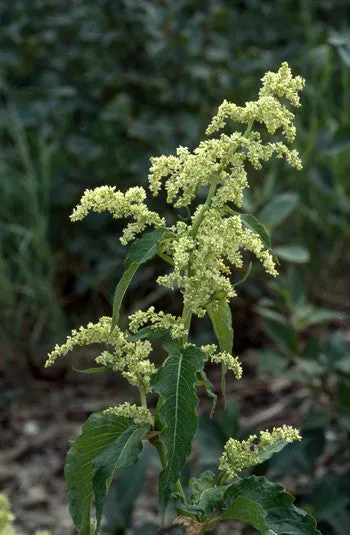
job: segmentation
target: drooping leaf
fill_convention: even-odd
[[[252,266],[252,262],[250,262],[247,269],[246,270],[242,277],[236,282],[232,285],[235,287],[241,284],[246,281],[249,276],[251,272]]]
[[[232,316],[230,307],[226,300],[223,299],[208,303],[207,310],[212,323],[215,334],[219,343],[220,351],[225,352],[232,353],[234,335],[232,325]]]
[[[91,535],[90,524],[90,511],[93,493],[93,477],[94,473],[93,460],[129,427],[129,422],[126,418],[118,417],[101,413],[93,413],[87,420],[82,428],[82,433],[72,444],[67,456],[65,468],[65,475],[68,487],[69,508],[74,524],[80,535]]]
[[[271,241],[269,233],[265,226],[260,222],[257,218],[250,214],[240,214],[241,219],[243,222],[244,226],[256,234],[258,234],[260,238],[266,249],[271,250]]]
[[[127,255],[124,262],[125,271],[116,288],[113,303],[113,309],[111,331],[112,332],[119,320],[120,307],[126,291],[134,275],[139,267],[144,263],[151,259],[157,254],[160,242],[167,230],[163,228],[158,228],[144,234],[133,242]]]
[[[111,327],[111,334],[114,329],[118,323],[119,319],[120,309],[122,301],[129,285],[131,281],[139,266],[140,265],[136,263],[132,263],[124,272],[116,287],[116,288],[113,300],[112,320]]]
[[[223,352],[225,351],[231,354],[233,349],[233,342],[234,334],[232,326],[232,316],[230,307],[226,300],[224,299],[208,303],[207,310],[213,326],[214,331],[219,343],[220,351]],[[222,365],[221,386],[222,394],[225,400],[226,396],[225,378],[227,369],[226,366]]]
[[[213,390],[213,386],[207,375],[204,370],[198,374],[198,386],[204,386],[206,389],[207,395],[213,400],[212,402],[212,406],[210,414],[211,418],[213,416],[216,406],[217,400],[217,396]]]
[[[264,477],[251,476],[243,479],[237,478],[227,489],[225,493],[224,500],[226,507],[225,511],[218,518],[218,520],[229,519],[235,519],[242,520],[250,524],[254,527],[263,535],[321,535],[317,529],[315,520],[303,510],[293,505],[294,498],[291,494],[287,493],[281,485],[270,482]]]
[[[170,341],[163,345],[169,355],[163,365],[155,374],[152,381],[153,388],[161,396],[160,400],[161,404],[158,413],[162,426],[160,437],[166,448],[166,465],[160,474],[159,479],[160,510],[163,515],[175,484],[191,450],[191,444],[198,427],[198,417],[196,413],[198,402],[195,389],[195,384],[197,380],[197,375],[203,368],[207,356],[199,349],[192,346],[182,349],[176,341]]]
[[[126,469],[135,464],[142,449],[142,440],[149,429],[149,425],[140,426],[132,425],[124,431],[122,435],[117,438],[108,446],[99,453],[92,462],[94,471],[93,480],[93,486],[96,514],[96,526],[95,535],[98,535],[103,511],[105,505],[107,492],[114,473],[117,469]]]

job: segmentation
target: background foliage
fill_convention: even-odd
[[[179,145],[195,146],[212,114],[224,98],[241,104],[255,96],[258,81],[264,72],[287,60],[294,72],[304,76],[307,82],[298,119],[297,145],[303,157],[304,169],[301,173],[276,164],[265,168],[263,181],[252,173],[250,194],[246,196],[244,209],[257,215],[272,232],[273,245],[280,258],[283,277],[274,284],[265,284],[254,270],[235,303],[236,352],[254,345],[261,373],[289,374],[304,385],[320,418],[304,422],[312,436],[300,466],[311,462],[310,474],[317,468],[309,459],[314,438],[321,435],[326,448],[333,447],[336,468],[349,462],[346,445],[350,428],[348,416],[350,389],[346,320],[350,302],[346,296],[349,286],[350,182],[350,51],[349,6],[347,0],[282,0],[278,2],[206,0],[116,0],[15,0],[0,3],[0,81],[1,85],[0,122],[0,307],[2,351],[10,363],[15,351],[42,356],[55,340],[61,340],[70,328],[110,312],[115,284],[120,276],[125,252],[117,240],[118,226],[106,216],[90,216],[83,224],[73,225],[67,219],[83,190],[104,184],[116,185],[121,189],[146,183],[149,155],[169,154]],[[153,289],[153,280],[158,268],[156,260],[135,277],[127,303],[129,310],[156,303],[176,313],[178,304],[168,301],[164,289]],[[315,509],[325,516],[324,501],[332,477],[337,481],[337,491],[344,497],[343,482],[331,463],[332,476],[318,477],[310,491]],[[325,519],[325,533],[344,533],[338,511],[331,509],[333,521]],[[337,494],[332,502],[345,516],[349,497],[340,501]],[[204,323],[197,323],[195,335],[210,343]],[[157,202],[164,212],[164,198]]]

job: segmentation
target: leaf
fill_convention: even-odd
[[[197,506],[201,511],[202,519],[204,519],[211,515],[221,504],[227,487],[225,486],[216,486],[216,487],[205,489],[202,494],[198,502]]]
[[[288,218],[295,209],[299,201],[298,195],[291,193],[286,193],[278,195],[274,198],[264,207],[260,213],[259,218],[263,224],[271,228],[277,227],[279,225]]]
[[[212,406],[210,414],[210,417],[212,417],[214,413],[216,407],[217,401],[217,396],[213,390],[213,386],[207,375],[203,369],[198,375],[198,386],[205,386],[208,397],[212,398],[213,402],[212,401]]]
[[[191,490],[191,503],[194,504],[198,503],[203,492],[208,489],[215,487],[216,482],[216,478],[215,473],[209,470],[206,470],[196,478],[192,478],[189,483]]]
[[[190,479],[191,495],[191,505],[185,504],[177,504],[179,510],[182,514],[191,516],[196,515],[200,520],[204,520],[214,512],[221,503],[223,499],[227,486],[216,486],[216,475],[211,471],[205,471],[197,478]]]
[[[132,425],[124,431],[122,435],[113,441],[110,445],[100,452],[98,456],[92,462],[94,471],[93,480],[93,488],[95,501],[96,515],[96,526],[95,535],[98,535],[103,511],[105,505],[107,492],[114,473],[118,469],[127,469],[138,461],[138,457],[142,449],[142,440],[151,427],[148,425],[140,426]]]
[[[73,370],[79,373],[88,374],[100,374],[104,373],[108,371],[108,368],[106,367],[94,367],[82,370],[77,369],[73,367]]]
[[[213,326],[214,331],[219,343],[220,351],[223,352],[225,351],[232,354],[233,346],[234,332],[232,326],[232,316],[230,307],[225,299],[221,299],[212,302],[207,305],[207,310]],[[225,376],[227,369],[225,365],[222,365],[221,386],[222,394],[225,400],[226,398]]]
[[[160,437],[163,441],[166,448],[166,464],[159,476],[160,509],[163,516],[173,488],[191,450],[191,444],[198,427],[198,417],[196,413],[198,402],[195,389],[195,384],[197,380],[197,374],[203,370],[206,355],[196,347],[191,346],[183,349],[174,341],[170,341],[163,345],[169,355],[163,365],[153,377],[152,384],[155,391],[160,394],[160,407],[158,416],[163,426],[160,433]]]
[[[236,282],[232,285],[235,287],[241,284],[247,280],[251,272],[252,266],[252,262],[250,262],[247,269],[246,270],[242,277]]]
[[[275,247],[274,251],[279,258],[286,261],[296,263],[305,263],[309,262],[310,258],[310,254],[308,250],[304,247],[299,245],[286,245],[284,246]]]
[[[117,324],[118,324],[121,304],[127,289],[133,277],[137,270],[141,265],[154,257],[158,253],[159,244],[167,230],[163,228],[158,228],[144,234],[133,242],[127,255],[124,262],[125,271],[116,288],[113,303],[113,308],[111,329],[111,333]]]
[[[219,343],[220,351],[224,352],[225,351],[231,354],[233,347],[233,342],[234,334],[232,326],[232,316],[230,307],[226,300],[222,299],[222,300],[213,301],[207,305],[207,310],[213,326],[214,331]]]
[[[256,234],[258,234],[260,238],[266,249],[271,250],[271,242],[269,233],[265,226],[260,222],[257,218],[250,214],[240,214],[241,219],[244,224],[244,226]]]
[[[236,479],[227,489],[224,498],[226,505],[226,509],[218,518],[219,520],[226,519],[235,519],[242,520],[250,524],[254,527],[263,535],[321,535],[317,529],[315,520],[303,510],[293,505],[294,498],[291,494],[287,493],[281,485],[270,482],[264,477],[251,476],[243,479]]]
[[[92,463],[94,459],[129,427],[129,421],[125,418],[118,417],[101,413],[93,413],[87,420],[82,428],[82,433],[73,443],[67,455],[65,467],[65,475],[68,487],[69,508],[74,524],[80,535],[90,535],[90,510],[93,492],[93,479],[94,471]]]

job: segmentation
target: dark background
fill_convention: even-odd
[[[194,148],[223,98],[242,104],[256,98],[260,79],[266,70],[277,70],[282,61],[288,61],[294,73],[306,77],[301,109],[297,109],[297,145],[305,166],[301,173],[274,161],[258,173],[252,171],[244,209],[260,218],[271,232],[273,246],[281,259],[280,277],[272,283],[256,265],[232,305],[235,333],[235,351],[241,355],[247,373],[239,385],[231,380],[229,388],[233,401],[225,413],[219,403],[216,425],[207,419],[208,403],[204,400],[202,426],[192,472],[218,458],[228,434],[243,437],[249,432],[285,422],[303,428],[304,441],[260,469],[295,493],[300,504],[317,515],[324,534],[345,535],[350,524],[349,434],[350,430],[349,273],[350,195],[350,52],[349,3],[345,0],[216,1],[86,0],[15,0],[0,3],[0,311],[1,327],[0,368],[1,391],[0,484],[11,496],[20,527],[29,530],[54,526],[57,534],[72,533],[67,516],[62,469],[68,440],[79,432],[79,426],[90,412],[134,396],[118,378],[80,375],[70,369],[88,367],[95,352],[78,353],[47,371],[42,368],[47,353],[56,342],[62,342],[70,329],[110,314],[114,288],[120,276],[126,249],[117,241],[121,227],[107,215],[91,216],[81,223],[69,223],[69,215],[85,189],[109,183],[123,190],[135,184],[146,185],[150,155],[171,154],[179,144]],[[154,260],[138,273],[126,298],[124,313],[152,305],[180,314],[182,301],[153,284],[162,267]],[[111,533],[155,533],[155,515],[147,516],[156,503],[142,504],[146,494],[131,494],[123,510],[110,519]],[[207,321],[193,321],[193,340],[204,344],[213,341]],[[161,197],[152,206],[170,218],[173,216]],[[212,380],[217,387],[216,370],[212,370]]]

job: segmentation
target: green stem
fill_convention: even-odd
[[[195,238],[198,232],[200,226],[203,220],[205,213],[209,208],[211,203],[211,201],[216,192],[217,184],[218,186],[217,178],[215,178],[212,182],[208,191],[207,197],[205,202],[201,208],[201,209],[197,215],[193,223],[191,234],[192,237]]]
[[[155,447],[158,453],[161,463],[163,470],[166,466],[166,450],[164,445],[162,441],[157,438],[150,440],[151,444]],[[186,502],[186,497],[180,481],[179,479],[175,484],[174,486],[174,490],[178,493],[179,493],[182,498],[183,502],[187,503]]]
[[[142,388],[139,389],[140,393],[141,403],[142,407],[147,409],[147,404],[146,393],[144,389]]]

